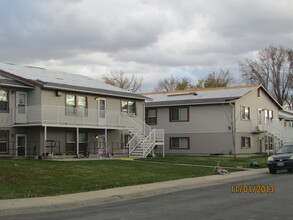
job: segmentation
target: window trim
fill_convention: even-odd
[[[131,135],[127,134],[121,134],[121,149],[128,149],[130,148],[126,147],[127,143],[125,143],[125,138],[126,136],[131,137],[130,140],[132,139]]]
[[[133,102],[134,104],[134,112],[133,113],[129,113],[128,110],[129,112],[129,108],[127,108],[127,112],[126,112],[124,113],[131,114],[135,114],[136,116],[137,112],[137,105],[136,101],[132,100],[128,100],[122,99],[120,101],[120,111],[123,112],[122,103],[123,102],[127,102],[127,107],[128,106],[130,105],[128,104],[129,102]]]
[[[10,90],[5,88],[1,88],[0,90],[3,90],[7,92],[7,110],[0,110],[0,113],[9,113],[10,111],[10,94],[9,96]]]
[[[76,154],[77,148],[77,141],[76,132],[72,131],[66,131],[65,134],[65,149],[66,147],[65,151],[66,149],[66,154]],[[67,138],[67,134],[69,133],[74,133],[75,139],[74,151],[68,151],[68,145],[67,145],[68,143]]]
[[[88,116],[88,96],[84,95],[72,94],[69,93],[65,94],[65,96],[65,115],[70,116],[78,116],[83,117]],[[67,105],[67,101],[66,97],[70,95],[75,97],[74,113],[73,114],[69,113],[68,113],[66,108],[71,107],[71,105]],[[85,97],[86,103],[85,110],[86,110],[84,114],[79,114],[78,111],[78,106],[79,108],[78,101],[78,97]]]
[[[241,136],[241,149],[251,149],[252,145],[251,141],[251,137],[249,136]],[[248,146],[243,146],[243,143],[246,143],[242,141],[244,138],[244,141],[246,137],[247,138],[249,139],[249,146],[247,147]]]
[[[240,113],[242,122],[243,121],[250,121],[251,119],[251,107],[249,106],[241,106]],[[249,112],[249,118],[248,119],[241,117],[243,116],[242,112],[243,114],[243,108],[248,108]]]
[[[9,154],[10,148],[10,144],[9,139],[10,135],[9,134],[9,130],[0,130],[0,132],[6,132],[7,136],[7,140],[6,141],[7,147],[6,152],[0,152],[0,154]]]
[[[175,107],[169,107],[169,122],[189,122],[189,106],[177,106]],[[172,109],[176,109],[177,108],[186,108],[187,110],[187,119],[185,120],[172,120]]]
[[[169,140],[169,149],[172,150],[189,150],[190,148],[190,137],[170,137]],[[177,138],[181,139],[179,138],[184,138],[188,140],[188,147],[186,148],[176,148],[172,147],[172,139],[175,139]]]
[[[157,112],[157,108],[147,108],[146,111],[146,124],[151,125],[157,125],[157,119],[158,121]],[[156,122],[154,123],[150,123],[149,120],[149,112],[148,111],[150,110],[155,110],[156,112],[156,113],[155,117],[151,117],[154,118],[156,118]]]

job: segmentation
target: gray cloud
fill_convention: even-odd
[[[122,70],[140,75],[145,78],[145,90],[151,90],[153,76],[165,77],[171,74],[179,75],[184,74],[190,76],[195,80],[204,73],[220,68],[228,67],[235,70],[242,59],[269,45],[282,45],[290,48],[293,44],[293,1],[289,0],[237,0],[185,0],[181,1],[173,0],[66,0],[29,0],[12,0],[8,1],[0,1],[0,48],[0,60],[33,65],[40,65],[47,68],[71,72],[77,71],[83,74],[92,75],[97,77],[112,70]]]

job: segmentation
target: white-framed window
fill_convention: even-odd
[[[71,115],[86,116],[87,114],[87,98],[86,96],[82,96],[76,95],[66,94],[66,99],[65,97],[66,105],[66,115]]]
[[[251,148],[251,138],[249,137],[241,137],[241,147],[244,148]]]
[[[75,153],[76,149],[76,133],[74,132],[66,132],[66,152],[71,153]]]
[[[170,149],[189,149],[190,144],[189,141],[189,137],[171,137],[170,140]]]
[[[250,120],[250,107],[242,106],[241,109],[241,119],[244,120]]]
[[[129,114],[133,113],[134,115],[136,112],[136,105],[135,107],[136,103],[133,101],[121,101],[121,108],[122,112],[128,113]]]

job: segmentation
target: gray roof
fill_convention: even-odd
[[[146,107],[159,107],[177,105],[185,105],[216,104],[233,102],[233,100],[240,98],[252,90],[258,87],[257,85],[254,86],[229,87],[220,88],[204,89],[182,91],[178,91],[166,93],[154,93],[142,94],[152,99],[147,101],[146,102]]]
[[[293,120],[293,110],[282,110],[284,111],[279,111],[279,117],[284,119],[287,120]]]
[[[117,96],[130,97],[140,99],[147,99],[144,96],[130,92],[126,90],[116,87],[107,84],[101,81],[83,75],[67,73],[63,72],[53,71],[42,68],[27,66],[21,66],[13,64],[5,63],[0,63],[0,70],[7,72],[16,76],[36,82],[43,85],[46,88],[58,88],[70,90],[74,90],[74,91],[78,90],[87,92],[107,94]]]

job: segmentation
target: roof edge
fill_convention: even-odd
[[[222,87],[206,88],[197,89],[183,90],[178,90],[166,92],[158,92],[142,93],[139,94],[143,95],[149,95],[164,94],[181,93],[186,93],[191,92],[202,91],[219,90],[231,89],[244,88],[250,88],[254,87],[256,88],[262,85],[245,85],[247,86],[242,86],[226,87]]]

